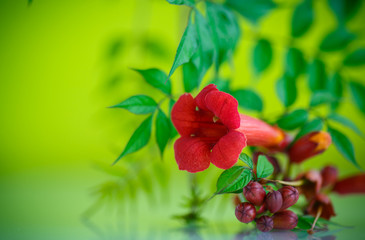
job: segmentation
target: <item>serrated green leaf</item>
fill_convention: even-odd
[[[263,110],[263,103],[260,96],[253,90],[247,89],[238,89],[240,90],[233,91],[232,94],[237,100],[240,106],[243,108],[260,112]]]
[[[190,60],[198,48],[197,34],[195,26],[189,20],[189,22],[180,41],[175,57],[173,64],[170,71],[167,79],[169,79],[178,67],[190,61]]]
[[[111,106],[111,108],[122,108],[127,110],[135,114],[146,114],[151,113],[155,111],[157,107],[157,103],[150,97],[145,95],[135,95],[114,106]]]
[[[190,7],[194,7],[195,1],[196,0],[167,0],[167,2],[171,3],[169,4],[180,5],[185,5]]]
[[[294,142],[303,136],[311,132],[315,131],[319,131],[323,129],[323,123],[322,119],[318,118],[316,118],[311,121],[306,123],[297,134],[293,142]]]
[[[353,40],[355,39],[355,35],[347,31],[344,27],[340,27],[334,31],[329,33],[322,41],[320,45],[320,50],[327,52],[333,51],[337,51],[346,48],[349,43]]]
[[[349,83],[349,84],[353,99],[358,108],[364,113],[365,113],[365,86],[357,82],[353,82],[353,81]]]
[[[169,110],[170,126],[171,131],[170,135],[170,139],[172,139],[176,136],[177,136],[178,133],[171,120],[171,111],[173,107],[176,102],[172,99],[169,102]]]
[[[141,124],[135,131],[128,142],[126,146],[121,154],[115,161],[113,165],[115,164],[126,155],[137,151],[145,146],[148,142],[150,138],[151,132],[152,119],[152,115],[151,115],[141,123]]]
[[[360,168],[355,158],[353,145],[349,139],[344,134],[337,130],[329,126],[328,125],[328,130],[331,136],[333,142],[338,151],[348,160],[357,167]]]
[[[355,15],[357,11],[360,7],[362,1],[360,0],[329,0],[329,5],[332,10],[334,13],[335,17],[342,23],[349,20]]]
[[[253,67],[255,71],[256,75],[262,72],[267,69],[270,64],[272,60],[273,51],[272,50],[271,43],[266,39],[260,39],[259,41],[258,39],[256,46],[254,47],[253,54]]]
[[[219,177],[217,183],[217,190],[215,194],[230,193],[235,192],[242,189],[247,185],[252,178],[252,174],[250,170],[241,166],[235,166],[231,168],[224,171]]]
[[[277,81],[276,86],[276,92],[280,100],[284,105],[286,107],[288,107],[292,105],[295,101],[297,97],[297,90],[296,83],[295,79],[287,75],[285,75]]]
[[[265,178],[269,176],[273,173],[274,169],[273,165],[270,163],[265,155],[259,155],[257,165],[257,178]]]
[[[364,65],[365,63],[365,49],[358,49],[353,52],[352,51],[349,55],[348,54],[344,60],[344,65],[347,66],[357,66]]]
[[[310,107],[314,107],[323,104],[328,104],[333,103],[338,101],[338,99],[334,97],[331,93],[324,91],[317,91],[312,94],[310,102]]]
[[[312,63],[309,64],[308,69],[308,81],[309,87],[312,92],[314,92],[318,90],[324,90],[326,87],[327,78],[325,69],[325,65],[322,61],[318,59],[314,59]]]
[[[158,69],[153,68],[151,69],[144,69],[146,70],[138,69],[132,69],[134,70],[141,74],[147,83],[148,83],[152,86],[160,90],[164,93],[170,95],[171,93],[171,84],[170,80],[166,81],[167,77],[167,75],[162,71]]]
[[[294,78],[298,77],[298,75],[299,75],[304,71],[306,63],[302,52],[299,49],[295,48],[289,48],[289,49],[286,55],[286,73],[290,76]]]
[[[298,4],[298,5],[294,10],[291,22],[291,33],[293,37],[299,37],[306,33],[309,29],[313,23],[314,17],[314,13],[312,5],[312,0],[304,0],[302,3]]]
[[[171,131],[170,127],[171,127],[170,121],[164,113],[160,110],[158,110],[157,116],[155,121],[156,133],[156,141],[157,143],[162,157],[166,146],[171,135]]]
[[[254,165],[252,160],[247,154],[243,153],[241,153],[239,157],[239,159],[249,166],[249,168],[254,169]]]
[[[332,109],[336,109],[338,106],[343,95],[343,81],[341,75],[338,73],[336,73],[328,80],[327,85],[327,89],[330,94],[337,100],[331,104]]]
[[[293,130],[301,126],[307,121],[308,117],[308,113],[306,110],[302,109],[298,109],[284,116],[277,121],[278,126],[283,129],[288,130]]]
[[[346,126],[351,129],[356,133],[361,136],[363,136],[363,134],[359,128],[349,119],[336,113],[332,113],[326,117],[329,119],[339,123],[345,126]]]
[[[276,5],[273,1],[269,0],[244,0],[246,1],[238,0],[227,0],[226,3],[228,6],[235,10],[245,18],[249,20],[254,23],[255,23],[261,18],[267,14],[273,9],[277,6]]]

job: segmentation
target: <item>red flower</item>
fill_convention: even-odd
[[[315,170],[311,170],[299,176],[296,178],[304,180],[304,184],[299,187],[299,191],[304,194],[307,199],[309,200],[316,196],[320,191],[322,187],[322,178],[321,173]]]
[[[319,193],[313,198],[308,207],[306,210],[307,213],[313,216],[317,216],[318,213],[321,218],[323,218],[329,220],[332,216],[336,216],[335,212],[334,211],[333,206],[330,199],[325,195],[321,193]]]
[[[189,172],[198,172],[207,169],[211,163],[220,168],[227,169],[231,167],[236,163],[239,156],[246,144],[257,146],[274,146],[280,143],[284,139],[284,134],[279,130],[261,121],[238,113],[238,103],[236,99],[227,93],[219,91],[215,85],[211,84],[206,87],[197,95],[195,99],[188,93],[181,96],[174,106],[171,113],[172,122],[181,136],[175,143],[174,147],[175,151],[175,157],[180,170],[185,170]]]
[[[360,174],[353,176],[342,179],[337,182],[336,183],[333,189],[333,191],[341,195],[354,194],[364,194],[365,192],[365,174]]]

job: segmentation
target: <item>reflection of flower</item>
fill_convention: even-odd
[[[219,91],[215,85],[211,84],[206,87],[197,95],[195,99],[189,94],[185,94],[181,96],[174,106],[171,113],[172,122],[181,136],[175,143],[174,147],[175,151],[175,157],[180,170],[185,170],[189,172],[198,172],[207,169],[211,163],[220,168],[227,169],[233,166],[236,162],[240,153],[246,145],[270,147],[278,145],[283,140],[284,136],[281,130],[275,128],[257,119],[247,116],[239,114],[237,109],[238,103],[236,99],[227,93]]]

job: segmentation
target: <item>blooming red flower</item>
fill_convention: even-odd
[[[210,84],[201,91],[194,99],[190,94],[186,93],[181,96],[175,104],[171,113],[172,122],[181,136],[175,143],[174,147],[176,160],[180,170],[185,170],[189,172],[198,172],[207,169],[211,163],[220,168],[227,169],[233,166],[236,162],[243,148],[248,144],[254,146],[274,146],[278,144],[283,140],[284,136],[281,130],[275,128],[261,121],[238,113],[238,103],[236,99],[227,93],[219,91],[214,84]]]

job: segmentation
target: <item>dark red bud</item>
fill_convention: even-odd
[[[365,174],[357,174],[359,175],[352,176],[339,180],[335,185],[333,191],[337,193],[342,195],[353,194],[364,194],[365,192]]]
[[[243,193],[246,199],[253,204],[257,206],[261,206],[263,203],[266,193],[262,185],[257,182],[250,182],[247,186],[243,188]]]
[[[290,230],[296,227],[297,225],[298,219],[297,215],[293,212],[289,210],[285,210],[280,212],[275,213],[272,217],[274,224],[274,229]]]
[[[256,226],[259,230],[263,232],[267,232],[272,230],[274,225],[272,218],[268,216],[262,216],[256,220]]]
[[[233,203],[235,207],[236,206],[241,203],[241,200],[238,195],[235,195],[233,199]]]
[[[251,203],[245,202],[244,203],[240,203],[240,204],[236,206],[235,213],[236,217],[239,221],[244,223],[248,223],[254,220],[256,216],[256,211],[255,207]]]
[[[285,186],[280,189],[279,190],[282,196],[282,205],[280,210],[283,210],[288,208],[296,203],[299,197],[299,193],[297,189],[291,186]]]
[[[282,194],[278,191],[272,191],[274,192],[269,192],[266,196],[265,201],[265,205],[268,210],[272,213],[274,213],[280,210],[282,206],[283,202]]]
[[[260,214],[264,213],[267,209],[266,208],[265,204],[261,205],[261,206],[257,211],[257,215]]]
[[[334,185],[337,180],[338,174],[338,169],[333,166],[327,166],[321,170],[322,182],[322,187],[333,185]]]

